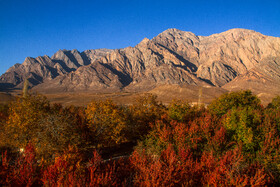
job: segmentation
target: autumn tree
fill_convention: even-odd
[[[3,149],[6,145],[6,139],[4,137],[6,136],[5,132],[5,128],[4,128],[6,124],[6,122],[8,118],[8,113],[9,109],[8,105],[0,104],[0,137],[3,137],[0,140],[0,151],[2,146]]]
[[[47,115],[44,119],[41,119],[38,124],[38,130],[34,132],[35,140],[38,153],[46,158],[47,158],[53,154],[61,152],[66,149],[67,149],[69,145],[78,148],[82,148],[86,145],[86,141],[82,137],[83,129],[79,128],[75,122],[74,117],[68,114],[51,113]]]
[[[8,113],[9,107],[7,104],[0,104],[0,120],[1,122],[5,121],[8,117]]]
[[[18,97],[16,101],[12,102],[10,106],[9,115],[7,122],[5,126],[5,132],[7,135],[7,142],[13,146],[18,148],[22,148],[26,146],[30,142],[35,142],[37,138],[38,125],[41,121],[41,120],[45,118],[48,113],[50,106],[49,101],[45,97],[38,95],[28,95],[25,97]]]
[[[280,161],[280,114],[279,105],[280,97],[278,96],[271,100],[273,101],[266,107],[266,108],[263,113],[264,113],[263,121],[260,127],[260,136],[261,140],[260,145],[260,150],[258,150],[256,159],[264,165],[267,170],[271,171],[272,174],[274,178],[278,181],[278,186],[280,183],[280,169],[279,165]]]
[[[76,148],[69,146],[69,148],[64,150],[63,154],[55,156],[54,163],[53,163],[46,166],[42,169],[42,176],[41,180],[44,186],[86,186],[86,182],[85,173],[83,166],[81,164],[82,158],[79,152]]]
[[[95,136],[98,143],[104,145],[108,146],[118,144],[123,142],[126,141],[125,130],[127,126],[127,117],[124,112],[123,108],[113,103],[112,100],[107,100],[105,101],[92,101],[87,107],[85,111],[87,120],[88,120],[88,124],[89,128],[91,131]]]
[[[183,149],[188,148],[192,151],[194,156],[200,157],[201,153],[204,149],[212,149],[214,148],[223,152],[224,146],[226,142],[224,133],[216,135],[215,131],[220,130],[221,126],[217,125],[215,119],[209,114],[205,113],[205,114],[187,123],[177,121],[168,119],[168,117],[163,116],[161,120],[157,120],[153,127],[145,138],[137,147],[141,149],[146,149],[148,154],[158,155],[168,146],[166,145],[172,144],[175,150]],[[212,141],[213,137],[222,139]],[[224,140],[225,142],[220,142]]]
[[[137,186],[199,186],[200,180],[197,165],[192,157],[191,151],[188,149],[183,149],[178,151],[178,155],[170,144],[156,157],[145,152],[145,150],[139,151],[135,151],[130,159],[133,166],[135,170],[134,184]]]
[[[5,136],[5,141],[11,146],[17,148],[24,148],[29,142],[33,143],[40,157],[48,158],[57,152],[61,152],[69,146],[69,145],[80,148],[86,146],[86,140],[83,136],[88,129],[86,129],[86,123],[79,119],[79,114],[74,115],[75,111],[72,114],[69,109],[65,109],[61,106],[57,105],[51,106],[49,102],[45,97],[38,95],[28,95],[24,97],[20,97],[14,102],[10,106],[9,116],[5,125],[4,131],[7,136]]]
[[[67,117],[72,121],[72,123],[79,135],[82,140],[79,144],[79,148],[86,149],[90,147],[94,144],[94,136],[90,131],[88,124],[87,117],[85,111],[85,107],[83,107],[79,106],[79,107],[71,105],[71,106],[64,107],[62,111],[61,108],[59,114]]]
[[[130,133],[131,139],[138,139],[143,136],[146,135],[151,128],[151,125],[155,123],[157,121],[156,120],[160,119],[162,115],[166,112],[166,108],[157,100],[157,96],[150,94],[146,94],[146,95],[138,97],[135,102],[131,107],[130,105],[131,122],[129,127],[130,129]]]

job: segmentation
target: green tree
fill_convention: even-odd
[[[168,115],[171,119],[176,120],[182,122],[183,122],[184,119],[188,111],[189,112],[191,108],[191,106],[187,103],[185,103],[179,100],[174,100],[169,104],[168,109]]]
[[[270,109],[275,109],[280,110],[280,96],[276,96],[276,97],[272,99],[272,102],[268,104],[267,108]]]
[[[228,133],[227,133],[231,140],[237,143],[242,143],[243,147],[246,152],[255,152],[258,148],[259,150],[260,136],[260,130],[259,128],[262,122],[262,112],[261,110],[257,110],[250,106],[246,107],[234,108],[230,111],[229,111],[223,121],[223,123],[226,128]]]
[[[233,108],[243,107],[250,106],[256,109],[261,108],[261,102],[259,98],[257,96],[253,95],[251,91],[249,90],[244,90],[246,91],[242,91],[227,93],[222,95],[218,98],[209,104],[211,105],[207,106],[211,113],[220,117],[227,113],[227,112]]]

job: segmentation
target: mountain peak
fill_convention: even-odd
[[[142,44],[147,44],[150,40],[149,39],[145,37],[139,44],[141,45]]]
[[[78,53],[80,52],[76,49],[74,49],[70,51],[72,52],[70,53]]]
[[[184,34],[197,36],[195,34],[189,31],[184,31],[174,28],[170,28],[166,30],[161,33],[161,34],[166,35],[166,34],[177,35],[175,34],[183,35]]]
[[[142,41],[135,46],[136,47],[141,48],[145,47],[143,48],[147,47],[148,43],[149,45],[150,40],[149,39],[145,37]]]
[[[248,29],[240,28],[232,28],[234,29],[230,29],[224,32],[227,33],[225,32],[232,33],[236,33],[245,32],[252,33],[256,33],[256,31]]]
[[[224,32],[211,35],[208,37],[221,37],[219,36],[230,37],[239,38],[250,37],[254,36],[255,37],[259,37],[261,38],[265,36],[265,35],[262,34],[253,30],[246,29],[240,28],[235,28],[233,29],[232,29],[225,31]]]
[[[170,28],[164,31],[165,32],[182,32],[182,31],[176,28]]]

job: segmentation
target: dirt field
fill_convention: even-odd
[[[174,99],[180,100],[195,104],[200,101],[202,103],[207,105],[214,99],[218,97],[222,94],[228,92],[226,89],[214,87],[202,87],[187,85],[188,86],[170,85],[163,85],[147,92],[129,92],[107,93],[93,93],[89,92],[75,93],[63,93],[43,94],[48,98],[51,103],[59,103],[65,106],[73,105],[78,106],[85,106],[93,100],[103,100],[110,99],[114,102],[121,105],[129,105],[134,103],[138,97],[147,94],[152,94],[157,95],[157,99],[164,104],[168,104]],[[9,102],[13,100],[16,96],[21,95],[21,91],[15,91],[10,93],[0,93],[0,103],[4,104]],[[267,105],[275,95],[262,94],[256,93],[262,101],[263,105]]]

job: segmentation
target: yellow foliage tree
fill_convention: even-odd
[[[127,124],[127,117],[123,109],[112,102],[112,100],[108,100],[104,101],[94,101],[90,103],[87,107],[85,111],[88,122],[89,127],[91,130],[95,135],[98,141],[98,143],[103,145],[108,146],[121,143],[125,141],[126,141],[125,132]]]
[[[36,135],[34,130],[38,128],[38,124],[41,119],[43,119],[46,114],[50,109],[50,105],[48,101],[45,97],[38,95],[28,95],[24,97],[18,97],[15,101],[10,104],[9,111],[9,116],[6,124],[4,128],[7,135],[8,141],[12,146],[19,148],[25,147],[29,141],[36,141]]]
[[[136,139],[147,134],[148,131],[150,130],[151,124],[154,124],[156,120],[160,119],[162,115],[166,112],[166,108],[162,104],[157,101],[157,96],[156,96],[152,94],[147,94],[138,98],[137,97],[136,103],[131,106],[130,107],[131,117],[130,132],[131,130],[130,136],[135,136],[130,138],[135,139]]]

